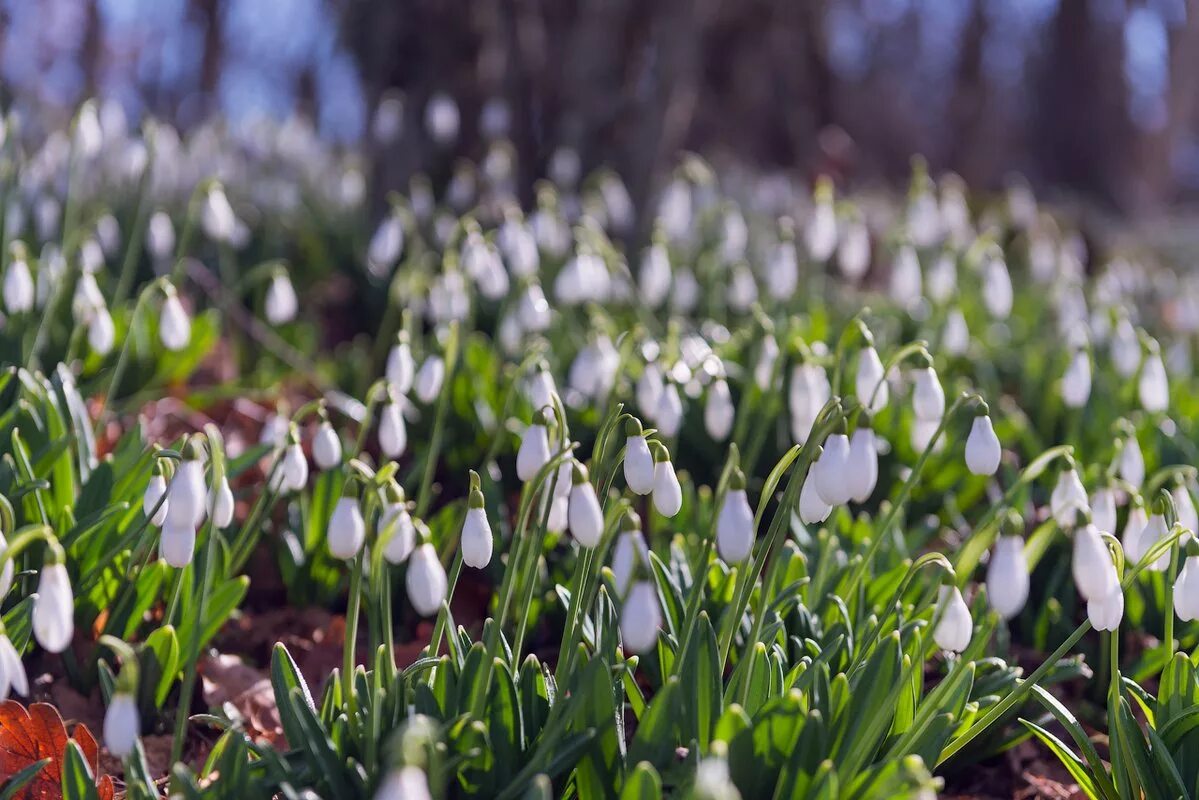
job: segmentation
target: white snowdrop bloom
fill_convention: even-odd
[[[1120,477],[1133,486],[1138,488],[1144,483],[1146,470],[1143,453],[1135,436],[1128,436],[1120,455],[1119,468]]]
[[[189,524],[177,524],[168,519],[162,527],[159,545],[160,555],[169,566],[179,569],[183,568],[190,564],[194,556],[196,533],[196,526]]]
[[[543,421],[535,421],[525,429],[517,455],[516,467],[518,478],[523,481],[531,481],[537,474],[551,459],[547,428]]]
[[[470,504],[462,529],[460,545],[462,549],[463,561],[467,566],[477,569],[485,568],[491,561],[493,549],[493,534],[483,506],[483,494],[471,491]]]
[[[5,273],[2,290],[5,309],[10,315],[27,312],[33,309],[35,297],[35,285],[28,265],[23,258],[14,258],[10,263]]]
[[[143,497],[143,511],[145,516],[150,519],[152,525],[161,527],[166,520],[169,502],[165,501],[158,507],[159,500],[167,494],[167,484],[164,476],[156,469],[147,484]]]
[[[600,335],[585,347],[571,364],[568,376],[568,382],[571,387],[586,397],[598,400],[608,395],[613,389],[620,358],[611,341],[606,335]]]
[[[734,423],[735,411],[727,382],[722,378],[718,378],[709,386],[707,400],[704,410],[704,419],[705,429],[710,437],[715,441],[722,442],[726,440],[730,434]]]
[[[837,224],[836,215],[830,192],[828,197],[822,198],[816,203],[804,229],[804,244],[809,258],[816,262],[825,262],[831,257],[837,245]]]
[[[498,237],[498,242],[509,271],[518,278],[527,279],[537,274],[540,264],[540,257],[535,239],[528,227],[516,219],[508,219],[501,228]]]
[[[914,414],[919,420],[941,422],[945,409],[945,395],[935,369],[930,365],[913,371],[913,380],[914,384],[912,401]]]
[[[910,311],[920,303],[922,296],[922,275],[918,256],[912,247],[905,245],[900,248],[892,263],[890,282],[890,295],[899,306]]]
[[[1115,631],[1122,620],[1124,609],[1124,595],[1122,589],[1118,585],[1108,594],[1095,599],[1088,599],[1087,608],[1088,618],[1096,631]]]
[[[690,185],[683,178],[674,178],[660,196],[657,212],[662,225],[669,238],[676,241],[683,239],[687,234],[691,226],[692,216],[691,206],[692,202]]]
[[[684,265],[677,270],[672,286],[670,303],[675,311],[682,314],[689,314],[693,312],[698,303],[701,291],[699,283],[693,271],[688,267]]]
[[[776,363],[780,355],[779,344],[772,334],[767,334],[763,339],[759,356],[754,368],[754,380],[757,386],[764,391],[771,389]]]
[[[1192,621],[1199,618],[1199,556],[1189,556],[1185,561],[1182,569],[1175,580],[1173,590],[1174,610],[1180,620],[1185,621]],[[2,670],[3,654],[0,650],[0,670]],[[0,690],[4,687],[0,680]],[[4,644],[0,640],[0,647]]]
[[[973,621],[970,615],[970,611],[957,587],[953,585],[943,585],[939,588],[938,597],[939,619],[933,633],[934,640],[940,649],[959,654],[966,649],[972,637],[973,629]]]
[[[748,228],[743,216],[734,205],[730,205],[724,212],[721,218],[721,250],[725,263],[730,263],[744,258],[748,242]]]
[[[235,509],[235,500],[227,478],[223,475],[220,483],[211,488],[208,497],[208,512],[215,528],[224,529],[232,523]]]
[[[1061,396],[1066,407],[1075,409],[1085,407],[1091,391],[1092,375],[1089,355],[1083,348],[1075,351],[1067,368],[1061,380]]]
[[[344,495],[338,500],[330,517],[326,534],[326,540],[330,555],[337,559],[348,560],[356,556],[365,542],[366,530],[358,498],[353,495]]]
[[[374,794],[373,800],[432,800],[432,795],[425,772],[418,767],[409,765],[390,769]]]
[[[503,315],[499,322],[496,333],[496,339],[503,352],[510,356],[514,356],[522,349],[524,333],[519,320],[515,314],[510,312]]]
[[[280,325],[288,323],[294,320],[298,311],[298,301],[295,290],[286,271],[281,269],[273,274],[267,288],[264,303],[265,314],[267,321],[273,325]]]
[[[198,527],[206,512],[207,489],[204,482],[203,466],[189,441],[184,450],[185,458],[178,464],[167,490],[167,523],[175,527]]]
[[[572,470],[572,484],[568,499],[568,527],[571,534],[580,545],[587,548],[593,548],[600,542],[604,526],[603,513],[594,486],[590,483],[586,469],[580,464],[575,463]]]
[[[207,193],[201,214],[201,224],[207,236],[214,241],[232,244],[235,238],[238,221],[234,212],[222,187],[218,184],[214,184]]]
[[[850,444],[848,436],[843,433],[835,433],[828,436],[824,442],[821,454],[810,469],[815,482],[815,487],[821,499],[828,505],[834,507],[847,503],[850,498],[850,490],[847,475],[850,462]]]
[[[176,293],[172,290],[164,299],[161,309],[159,321],[159,336],[164,347],[170,351],[177,352],[186,348],[190,340],[191,328],[190,318],[184,309]]]
[[[555,493],[551,499],[546,522],[546,530],[551,533],[558,534],[565,532],[569,519],[569,507],[568,496]]]
[[[925,420],[917,418],[912,421],[910,432],[912,449],[918,453],[922,453],[931,446],[934,452],[939,452],[943,446],[943,439],[934,439],[940,426],[940,420]]]
[[[942,226],[940,218],[940,210],[935,196],[931,191],[924,189],[911,198],[907,211],[906,219],[908,231],[914,243],[920,247],[927,247],[936,243],[942,235]]]
[[[986,574],[987,595],[990,606],[998,612],[1003,619],[1011,619],[1021,611],[1027,601],[1030,585],[1029,570],[1024,551],[1024,541],[1020,536],[1012,535],[999,536],[992,551]]]
[[[406,578],[406,588],[409,599],[417,613],[426,617],[436,614],[445,600],[448,588],[447,576],[432,544],[425,543],[418,546],[409,557]]]
[[[523,328],[531,332],[540,332],[545,330],[549,327],[551,320],[551,310],[539,283],[531,282],[525,288],[518,305],[518,319]]]
[[[1188,488],[1185,484],[1180,483],[1173,488],[1171,495],[1176,509],[1177,521],[1189,534],[1195,534],[1199,529],[1199,516]],[[1180,542],[1184,544],[1191,537],[1189,535],[1181,537]]]
[[[457,103],[451,96],[444,92],[437,92],[429,100],[425,109],[424,122],[427,133],[436,144],[443,146],[449,145],[457,139],[460,125],[460,115]]]
[[[391,400],[384,404],[380,412],[378,435],[380,450],[385,457],[393,460],[398,458],[406,451],[407,439],[407,431],[405,422],[398,402]]]
[[[533,407],[538,409],[554,406],[554,398],[558,395],[554,379],[549,372],[548,367],[543,363],[535,368],[528,378],[527,383],[527,394]]]
[[[860,423],[858,427],[850,438],[850,446],[846,472],[846,482],[850,497],[854,502],[863,503],[873,494],[878,478],[878,455],[875,434],[871,428]]]
[[[1013,303],[1013,289],[1010,276],[1006,264],[1000,255],[994,254],[986,259],[983,268],[983,279],[982,293],[984,304],[991,316],[997,319],[1006,319],[1010,315]]]
[[[8,593],[12,586],[14,575],[14,568],[13,561],[10,559],[5,561],[3,567],[0,567],[0,600],[2,600]],[[8,548],[8,542],[2,532],[0,532],[0,554],[3,554]]]
[[[393,212],[389,214],[382,220],[372,236],[368,246],[367,263],[369,271],[377,277],[384,277],[388,275],[398,259],[403,246],[404,234],[402,221],[399,215]]]
[[[670,292],[672,275],[668,252],[664,244],[656,243],[645,250],[642,258],[638,281],[638,286],[642,300],[648,308],[658,308],[667,298]]]
[[[559,272],[554,281],[554,294],[558,301],[568,306],[590,301],[601,301],[607,298],[610,284],[610,277],[607,266],[602,258],[596,254],[581,250],[576,256],[568,261]]]
[[[770,258],[765,278],[766,287],[771,298],[777,301],[781,301],[789,299],[793,296],[798,286],[799,274],[798,259],[795,248],[794,242],[789,239],[785,239],[777,244]]]
[[[975,415],[965,446],[965,460],[969,470],[976,475],[993,475],[999,467],[1002,453],[1000,443],[995,433],[991,419],[987,414]]]
[[[1144,557],[1154,545],[1168,537],[1169,533],[1164,515],[1155,513],[1150,516],[1141,533],[1139,539],[1141,549],[1140,558]],[[1164,552],[1148,564],[1147,569],[1161,573],[1169,567],[1170,556],[1169,547]]]
[[[652,496],[654,506],[659,513],[666,517],[674,517],[682,507],[682,490],[673,465],[666,450],[665,446],[659,444],[655,450],[654,485]]]
[[[1117,514],[1114,491],[1110,488],[1105,487],[1096,490],[1090,497],[1091,521],[1100,532],[1116,533]]]
[[[799,515],[804,525],[813,525],[825,521],[832,510],[832,506],[824,501],[817,489],[813,466],[806,477],[800,493],[799,506]]]
[[[952,308],[946,318],[945,325],[942,332],[941,347],[943,351],[952,356],[960,356],[965,354],[969,348],[970,340],[969,332],[965,318],[960,309]]]
[[[298,441],[293,440],[284,451],[281,467],[284,476],[282,487],[284,491],[297,492],[302,491],[308,483],[309,473],[308,464],[302,448]]]
[[[115,326],[110,313],[106,307],[102,306],[96,309],[87,324],[87,335],[89,347],[96,355],[104,356],[110,353],[115,343]]]
[[[1107,598],[1113,591],[1118,591],[1118,577],[1107,546],[1100,535],[1100,531],[1092,524],[1086,524],[1074,531],[1072,566],[1072,572],[1076,587],[1082,597],[1088,600]]]
[[[463,320],[467,316],[470,306],[470,299],[464,277],[458,270],[451,270],[442,274],[435,279],[429,289],[428,296],[428,307],[430,316],[435,322],[444,323]]]
[[[112,697],[106,710],[103,726],[103,734],[104,746],[112,756],[122,759],[129,757],[134,751],[140,732],[140,720],[136,700],[130,692],[117,691]]]
[[[74,596],[65,564],[53,561],[43,566],[39,579],[37,594],[32,613],[32,625],[35,638],[43,649],[51,653],[61,653],[68,647],[74,631],[73,608]]]
[[[631,419],[626,427],[626,444],[623,470],[629,489],[640,495],[648,494],[653,490],[654,476],[653,457],[639,423]]]
[[[169,215],[162,211],[156,211],[149,220],[146,237],[146,246],[153,259],[160,262],[165,261],[170,258],[175,247],[175,231]]]
[[[627,591],[638,563],[649,566],[649,549],[639,528],[640,520],[633,514],[631,519],[627,519],[621,523],[622,528],[613,546],[612,566],[615,586],[618,592],[622,594]]]
[[[1064,529],[1072,528],[1079,521],[1080,515],[1089,512],[1087,494],[1076,469],[1072,466],[1060,473],[1050,498],[1050,506],[1052,515],[1059,526]]]
[[[1130,508],[1121,537],[1121,544],[1128,564],[1137,564],[1146,553],[1147,546],[1144,542],[1143,534],[1149,521],[1148,515],[1144,507],[1138,503],[1134,503]]]
[[[1136,331],[1127,317],[1121,317],[1117,323],[1109,344],[1113,366],[1121,377],[1128,378],[1132,376],[1140,365],[1142,356],[1141,346]]]
[[[423,403],[429,404],[436,400],[443,386],[446,371],[444,359],[439,355],[434,354],[427,357],[417,372],[414,381],[415,396]]]
[[[7,699],[11,690],[23,697],[29,695],[29,685],[27,675],[22,660],[8,636],[0,631],[0,701]]]
[[[639,408],[647,418],[653,419],[657,412],[664,387],[664,382],[662,368],[654,361],[650,361],[645,366],[635,386],[635,394],[637,402]]]
[[[313,437],[312,444],[313,459],[320,470],[327,471],[340,465],[342,461],[342,445],[337,433],[329,421],[326,419],[321,421]]]
[[[877,414],[887,405],[889,398],[889,389],[886,379],[884,367],[876,350],[872,345],[860,349],[856,373],[855,388],[857,399],[871,414]]]
[[[718,513],[716,529],[717,537],[717,549],[722,559],[730,564],[736,564],[744,561],[751,553],[755,539],[754,522],[754,513],[749,503],[742,473],[736,471]]]
[[[561,145],[554,150],[547,166],[547,174],[558,187],[571,188],[577,184],[582,170],[581,159],[577,150],[571,146]]]
[[[290,427],[289,420],[283,415],[276,413],[271,413],[264,422],[259,439],[260,444],[267,445],[280,449],[286,445]]]
[[[1141,405],[1146,411],[1153,413],[1162,412],[1167,409],[1169,401],[1169,390],[1167,374],[1160,353],[1155,350],[1146,356],[1141,368],[1141,372],[1138,381],[1138,394]]]
[[[871,250],[870,235],[867,226],[859,219],[854,219],[846,224],[843,229],[840,244],[837,251],[838,265],[841,273],[847,280],[855,282],[864,277],[870,266]]]
[[[662,623],[662,616],[655,588],[650,581],[639,580],[632,585],[622,605],[620,623],[622,648],[629,654],[641,654],[649,652],[657,642],[659,629]]]
[[[728,291],[728,299],[730,308],[735,312],[741,314],[747,313],[758,299],[758,289],[756,280],[751,270],[743,262],[732,267]]]
[[[381,537],[386,536],[383,553],[384,557],[390,564],[397,565],[406,561],[416,547],[416,530],[408,511],[402,501],[388,503],[380,517],[378,530]]]
[[[796,443],[803,444],[807,439],[820,412],[831,397],[831,389],[827,375],[823,367],[813,363],[803,363],[795,366],[792,370],[789,387],[788,402],[792,425],[792,435]]]
[[[937,258],[929,268],[926,280],[926,286],[929,299],[938,304],[943,304],[949,301],[957,291],[957,262],[954,253],[949,250],[944,250]]]
[[[385,375],[386,379],[395,389],[398,393],[406,395],[412,386],[415,374],[415,365],[408,339],[406,334],[401,334],[397,342],[390,350],[386,364]]]
[[[682,424],[684,411],[677,384],[673,381],[668,381],[665,385],[659,399],[657,408],[653,418],[663,436],[671,440],[677,436]]]

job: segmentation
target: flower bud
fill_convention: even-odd
[[[727,439],[731,432],[734,421],[735,411],[727,382],[722,378],[718,378],[709,386],[707,402],[704,409],[704,418],[705,428],[710,437],[715,441],[722,442]]]
[[[932,365],[914,370],[913,410],[918,420],[939,423],[945,412],[945,395],[935,370]]]
[[[750,555],[754,542],[754,514],[749,502],[744,486],[744,479],[738,469],[718,513],[716,529],[718,553],[727,563],[734,564],[744,561]]]
[[[613,548],[612,566],[616,591],[622,594],[627,591],[637,563],[648,564],[649,551],[643,535],[638,527],[626,527],[619,533]],[[625,521],[622,525],[631,526],[640,524],[635,515],[631,515],[636,521]]]
[[[203,466],[197,458],[184,458],[178,465],[167,491],[167,508],[166,523],[178,528],[185,527],[196,528],[204,518],[207,491],[204,483]]]
[[[478,494],[477,500],[479,504],[476,508],[476,491],[472,493],[470,502],[471,506],[467,512],[461,535],[461,544],[463,561],[467,566],[477,569],[484,569],[490,562],[493,550],[493,534],[482,503],[482,494]]]
[[[647,418],[652,419],[657,412],[664,385],[661,369],[656,362],[648,362],[645,367],[635,386],[635,394],[638,407]]]
[[[329,552],[334,558],[348,560],[357,555],[365,541],[365,524],[361,511],[358,498],[354,496],[343,496],[337,501],[329,521],[326,536]]]
[[[647,442],[641,431],[640,423],[635,428],[631,425],[627,436],[623,469],[627,484],[632,491],[641,495],[649,494],[653,490],[654,484],[654,462]]]
[[[662,617],[657,594],[651,581],[638,580],[631,587],[621,609],[620,626],[622,645],[627,654],[641,654],[650,651],[656,642],[662,621]]]
[[[151,524],[161,527],[166,519],[169,506],[165,499],[159,506],[159,501],[167,492],[167,484],[165,478],[157,468],[147,484],[143,497],[143,511],[146,517],[150,518]]]
[[[965,446],[965,459],[969,470],[976,475],[992,475],[997,471],[1001,457],[1001,447],[988,414],[975,415]]]
[[[673,380],[666,383],[659,397],[658,406],[654,415],[654,419],[664,437],[672,439],[678,435],[683,419],[684,411],[677,384]]]
[[[858,401],[872,414],[877,414],[888,404],[889,392],[884,367],[878,354],[873,346],[866,346],[860,351],[856,375],[855,388]]]
[[[1142,451],[1135,436],[1130,436],[1125,439],[1125,443],[1120,455],[1119,468],[1120,477],[1133,486],[1139,488],[1144,483],[1146,469]]]
[[[1185,621],[1192,621],[1199,618],[1199,556],[1191,556],[1186,558],[1182,569],[1175,580],[1173,590],[1174,610],[1180,620]]]
[[[280,268],[272,277],[268,286],[264,301],[265,316],[269,323],[276,326],[288,323],[294,320],[298,311],[298,302],[295,290],[286,271]]]
[[[1114,492],[1109,488],[1105,487],[1097,490],[1090,497],[1091,521],[1099,531],[1111,534],[1116,533],[1117,515]]]
[[[801,490],[799,502],[799,515],[802,522],[806,525],[813,525],[824,521],[832,511],[832,507],[823,500],[816,488],[816,481],[813,474],[814,466],[807,475]]]
[[[1122,590],[1118,584],[1108,594],[1098,598],[1088,600],[1087,605],[1088,618],[1096,631],[1116,631],[1122,619],[1124,610],[1124,596]]]
[[[1003,619],[1012,619],[1023,609],[1028,597],[1030,584],[1028,564],[1024,554],[1024,540],[1018,535],[1004,535],[997,540],[988,565],[986,576],[987,594],[990,606],[998,612]]]
[[[412,386],[415,374],[415,367],[409,343],[406,334],[401,334],[398,341],[389,352],[385,372],[385,377],[398,393],[406,395]]]
[[[865,503],[873,493],[878,480],[878,454],[875,433],[871,428],[860,424],[850,439],[850,448],[846,471],[846,483],[850,498],[857,503]]]
[[[190,320],[176,293],[172,290],[166,297],[162,305],[159,322],[159,334],[161,342],[167,350],[177,352],[186,348],[190,340],[191,328]]]
[[[762,348],[754,368],[754,380],[757,386],[764,391],[770,390],[776,362],[780,354],[779,346],[773,335],[767,334],[762,341]]]
[[[682,503],[682,490],[671,461],[665,447],[659,444],[655,452],[654,479],[652,494],[654,506],[664,517],[673,517],[680,511]]]
[[[124,760],[133,753],[140,733],[140,720],[136,701],[131,693],[118,691],[112,697],[106,710],[103,726],[104,745],[111,755]]]
[[[437,398],[441,390],[445,376],[445,361],[440,355],[431,355],[425,359],[415,377],[415,394],[422,403],[430,404]]]
[[[383,552],[384,557],[390,564],[397,565],[407,560],[416,546],[416,530],[408,511],[403,502],[392,502],[384,508],[379,521],[379,536],[387,536]]]
[[[817,492],[824,503],[831,507],[843,505],[850,500],[850,492],[848,473],[850,458],[850,444],[848,436],[843,433],[835,433],[828,436],[824,443],[822,453],[812,466],[811,471]]]
[[[890,295],[901,308],[911,311],[917,307],[922,298],[922,278],[920,262],[914,248],[905,244],[898,251],[892,263],[890,282]]]
[[[14,577],[14,565],[12,559],[9,559],[4,562],[3,567],[0,567],[0,601],[2,601],[11,589]],[[8,549],[8,542],[2,532],[0,532],[0,556]]]
[[[959,654],[966,649],[972,637],[973,623],[969,608],[966,604],[959,589],[954,585],[943,585],[939,588],[938,601],[940,617],[933,632],[934,641],[940,649]]]
[[[1001,320],[1006,319],[1011,313],[1013,302],[1013,289],[1009,272],[1005,263],[1000,254],[995,254],[985,260],[983,271],[983,278],[982,295],[985,306],[992,317]]]
[[[0,702],[8,698],[10,690],[22,696],[29,696],[29,685],[27,675],[21,658],[6,633],[0,632]]]
[[[181,569],[191,563],[194,555],[196,532],[196,526],[189,523],[177,525],[169,517],[162,528],[160,539],[160,555],[170,566]]]
[[[1077,522],[1080,514],[1089,512],[1088,497],[1076,470],[1072,466],[1060,473],[1056,484],[1051,494],[1050,503],[1051,512],[1059,527],[1066,529],[1072,528]]]
[[[970,338],[967,322],[961,310],[955,307],[947,315],[941,338],[941,349],[950,356],[960,356],[965,354],[969,348]]]
[[[825,370],[817,364],[804,363],[796,366],[792,369],[788,398],[792,424],[792,435],[797,444],[805,443],[820,412],[831,396],[831,388]]]
[[[1147,548],[1142,541],[1142,535],[1149,521],[1149,517],[1143,506],[1138,501],[1130,507],[1123,532],[1121,536],[1121,544],[1126,560],[1131,564],[1137,564],[1145,554]]]
[[[1139,561],[1144,558],[1157,543],[1167,538],[1169,534],[1164,515],[1155,513],[1150,516],[1139,537],[1139,543],[1141,551]],[[1165,571],[1169,565],[1170,555],[1168,548],[1148,564],[1147,568],[1152,571],[1161,572]]]
[[[208,498],[208,512],[215,528],[223,529],[229,526],[233,519],[235,508],[235,501],[227,477],[222,477],[220,483],[211,488]]]
[[[416,611],[422,616],[431,616],[437,612],[445,599],[448,587],[446,574],[432,544],[424,543],[417,547],[410,557],[406,577],[406,586],[409,599]]]
[[[10,315],[28,312],[33,309],[35,297],[35,287],[29,267],[24,258],[14,258],[10,263],[4,277],[2,291],[5,309]]]
[[[1074,531],[1072,571],[1076,587],[1084,599],[1091,600],[1108,597],[1113,591],[1118,591],[1118,577],[1106,544],[1093,524],[1087,524]]]
[[[417,766],[405,766],[389,770],[373,797],[373,800],[432,800],[432,795],[425,772]]]
[[[302,491],[308,483],[309,471],[308,464],[302,448],[298,441],[293,440],[284,451],[281,467],[284,477],[283,482],[285,491]]]
[[[73,592],[65,565],[56,561],[45,564],[42,568],[32,615],[32,625],[35,638],[41,647],[50,653],[62,653],[70,643],[74,630],[73,611]]]
[[[406,425],[398,402],[390,401],[381,408],[378,434],[380,450],[384,456],[390,459],[397,459],[406,451],[407,435]]]
[[[1061,394],[1064,404],[1067,408],[1078,409],[1086,405],[1091,391],[1092,377],[1090,360],[1086,350],[1079,349],[1074,354],[1061,380]]]
[[[528,395],[533,407],[538,409],[553,406],[557,393],[555,383],[546,366],[542,365],[533,372],[528,381]]]
[[[323,420],[318,427],[312,442],[313,459],[320,470],[327,471],[333,469],[342,463],[342,445],[336,431],[328,420]]]
[[[544,423],[536,420],[525,429],[518,452],[516,466],[518,478],[523,481],[531,481],[551,458],[547,431]]]
[[[1180,538],[1180,545],[1185,544],[1192,535],[1199,531],[1199,515],[1194,504],[1188,487],[1182,483],[1178,483],[1171,492],[1177,517],[1177,522],[1189,533]]]
[[[603,533],[604,522],[602,510],[594,487],[588,479],[585,469],[580,465],[575,465],[572,478],[572,486],[569,494],[568,511],[568,525],[570,532],[582,547],[593,548],[599,543]]]
[[[115,343],[115,327],[110,313],[106,307],[100,305],[95,311],[87,325],[88,344],[92,351],[98,355],[105,356],[110,353]]]

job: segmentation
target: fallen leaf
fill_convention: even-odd
[[[66,727],[60,714],[54,706],[44,703],[34,703],[27,709],[15,700],[8,700],[0,705],[0,777],[10,776],[43,759],[51,759],[26,786],[12,800],[56,800],[62,797],[61,788],[63,762],[68,739]],[[80,723],[75,728],[71,737],[76,741],[94,775],[98,776],[96,784],[100,800],[113,800],[114,786],[110,776],[99,774],[99,750],[96,741],[86,726]]]

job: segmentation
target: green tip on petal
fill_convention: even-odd
[[[641,422],[637,417],[630,416],[625,423],[625,430],[626,438],[631,437],[644,435],[644,430]]]

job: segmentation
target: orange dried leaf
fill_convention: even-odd
[[[68,738],[66,727],[57,709],[49,704],[35,703],[26,708],[16,701],[10,700],[0,703],[0,783],[42,759],[50,759],[44,768],[15,796],[15,800],[58,800],[62,797],[61,786],[63,764]],[[96,740],[84,724],[75,727],[72,737],[79,745],[93,774],[99,775],[99,752]],[[111,778],[107,775],[98,777],[96,784],[100,800],[112,800],[115,790]]]

